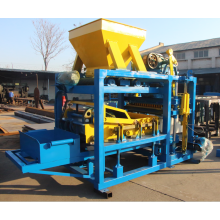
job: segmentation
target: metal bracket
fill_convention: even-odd
[[[110,191],[108,191],[110,190],[106,188],[101,190],[98,190],[94,188],[94,191],[99,194],[106,198],[107,199],[112,197],[112,192]]]

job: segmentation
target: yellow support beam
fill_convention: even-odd
[[[188,116],[190,112],[189,103],[190,96],[189,93],[184,93],[181,100],[181,104],[180,115],[183,115],[183,119],[182,123],[183,127],[182,138],[182,150],[184,153],[187,149],[188,132]]]
[[[173,66],[173,64],[177,65],[178,64],[177,61],[173,55],[173,51],[172,49],[168,49],[166,52],[169,57],[170,74],[173,75],[174,75]],[[175,82],[172,82],[172,86],[173,96],[175,96]]]
[[[184,115],[183,118],[183,123],[182,121],[183,126],[182,139],[182,150],[184,153],[187,149],[188,133],[188,115]]]
[[[180,115],[185,115],[183,114],[189,115],[190,111],[189,106],[189,100],[190,96],[189,93],[184,93],[181,100],[181,104]]]
[[[137,71],[147,71],[141,56],[137,47],[133,45],[128,44],[130,45],[128,46],[129,52],[132,58],[133,63],[136,68]]]
[[[176,59],[173,55],[173,50],[172,49],[168,49],[166,52],[169,57],[170,72],[171,75],[174,75],[173,66],[173,64],[178,65],[178,63]]]
[[[72,71],[76,70],[80,73],[82,69],[83,65],[83,63],[78,54],[76,54],[75,60],[73,66]]]
[[[173,64],[172,60],[173,54],[173,50],[172,49],[168,49],[166,52],[169,57],[170,73],[170,75],[174,75],[173,68]]]
[[[126,69],[125,63],[122,56],[119,48],[117,42],[109,41],[108,42],[108,49],[110,54],[115,68],[118,69]]]

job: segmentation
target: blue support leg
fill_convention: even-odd
[[[152,167],[157,165],[157,155],[156,157],[154,153],[155,149],[155,143],[153,143],[152,148],[152,154],[148,159],[148,166],[151,166]]]
[[[94,164],[94,160],[89,159],[87,162],[88,174],[89,175],[91,176],[94,172],[94,168],[93,170]]]
[[[63,94],[64,94],[62,90],[60,90],[56,93],[55,100],[55,106],[54,110],[55,116],[55,127],[58,128],[59,128],[59,126],[62,114],[62,98]]]
[[[166,162],[168,167],[171,161],[170,154],[170,136],[171,118],[171,100],[172,80],[172,76],[168,75],[168,80],[164,82],[163,93],[164,94],[163,99],[163,134],[166,134],[166,138],[164,142],[163,140],[162,154],[161,161]]]
[[[94,154],[95,162],[94,160],[95,168],[95,181],[94,186],[97,190],[101,189],[104,182],[105,161],[104,146],[104,94],[104,76],[102,76],[102,72],[107,70],[95,70],[94,87],[95,85],[94,98],[94,117],[95,115],[94,125],[95,129],[94,130],[95,141],[94,146]]]
[[[118,149],[117,154],[117,164],[113,169],[113,176],[117,178],[124,176],[123,175],[123,166],[120,165],[120,152]]]
[[[189,116],[188,123],[188,127],[191,129],[188,129],[188,140],[189,142],[193,142],[194,131],[195,115],[196,99],[196,86],[197,78],[193,78],[193,81],[191,81],[188,83],[189,87],[189,91],[188,92],[190,95],[190,109],[192,109],[192,113]]]

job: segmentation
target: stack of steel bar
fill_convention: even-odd
[[[44,116],[52,118],[55,118],[54,114],[54,110],[50,110],[40,109],[33,107],[26,107],[25,110],[25,112],[27,112],[35,114]]]
[[[54,129],[55,125],[55,122],[53,122],[51,123],[34,124],[27,124],[23,126],[25,127],[22,127],[22,132],[26,132],[32,130],[38,130],[45,129],[50,130]]]
[[[17,110],[14,114],[17,116],[33,121],[37,123],[49,123],[54,122],[54,119],[47,117],[34,114],[26,112],[18,111]]]

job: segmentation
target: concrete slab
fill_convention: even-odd
[[[167,168],[159,171],[109,188],[113,193],[113,197],[108,200],[93,192],[93,185],[85,180],[77,178],[56,176],[51,176],[36,174],[23,174],[4,154],[5,150],[19,149],[19,135],[7,137],[0,137],[0,201],[220,201],[220,190],[219,186],[220,176],[220,158],[215,157],[215,153],[216,149],[220,148],[220,137],[213,138],[214,150],[205,161],[199,164],[191,164],[187,162],[180,163],[172,169]],[[128,153],[123,153],[121,159],[121,163],[124,167],[125,171],[133,169],[146,163],[146,157],[130,152]],[[106,163],[110,168],[115,162],[115,157],[108,157]],[[63,172],[68,171],[63,167],[59,167],[55,170]]]

